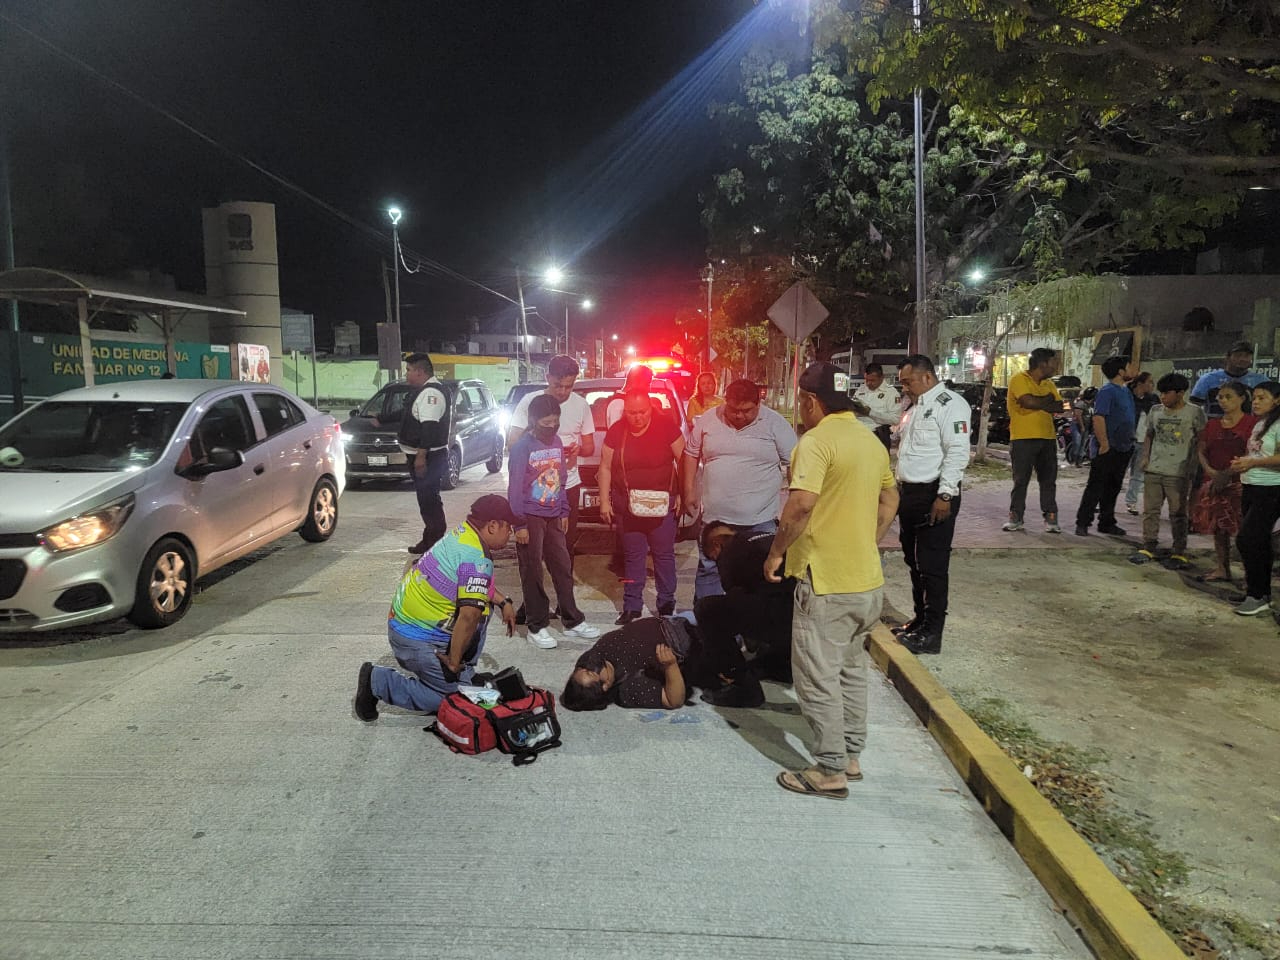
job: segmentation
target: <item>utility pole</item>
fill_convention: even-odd
[[[7,128],[4,115],[4,108],[0,107],[0,268],[6,271],[14,269],[15,263],[14,234],[13,230],[8,159],[8,145]],[[16,300],[6,300],[6,309],[9,319],[7,336],[11,341],[10,376],[12,384],[12,404],[10,415],[15,416],[24,409],[25,399],[23,395],[18,304]]]
[[[916,353],[928,355],[926,304],[926,255],[925,242],[922,113],[922,92],[918,86],[914,93],[914,157],[915,201],[915,268],[916,292],[914,337]],[[921,33],[921,0],[913,0],[914,30]]]
[[[710,371],[712,364],[711,352],[712,348],[712,296],[714,277],[714,269],[712,263],[708,261],[702,279],[707,285],[707,311],[706,364],[703,370]]]
[[[517,320],[516,331],[515,357],[517,363],[516,382],[520,383],[520,348],[523,341],[523,332],[525,328],[526,314],[526,309],[523,291],[521,270],[517,266],[516,273],[517,287],[519,306],[519,316]]]

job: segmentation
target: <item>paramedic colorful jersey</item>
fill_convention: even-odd
[[[493,593],[493,562],[487,555],[476,531],[464,522],[453,529],[417,561],[400,582],[393,600],[390,615],[402,635],[427,642],[445,644],[449,642],[457,611],[462,606],[478,606],[486,617],[490,611]]]

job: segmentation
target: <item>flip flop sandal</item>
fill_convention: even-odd
[[[846,775],[848,782],[859,782],[863,780],[863,775],[860,770],[857,774],[850,774],[846,773]]]
[[[1202,583],[1234,583],[1233,578],[1216,576],[1212,574],[1203,574],[1196,577],[1196,581]]]
[[[784,789],[801,795],[841,800],[847,799],[849,791],[847,787],[835,789],[825,789],[818,787],[810,781],[807,775],[807,771],[783,771],[776,776],[776,782]],[[786,779],[788,774],[797,781],[799,785],[794,785]]]

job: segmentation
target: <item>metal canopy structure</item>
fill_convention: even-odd
[[[143,315],[155,320],[163,335],[168,368],[174,370],[174,326],[188,313],[215,314],[243,317],[246,312],[221,299],[125,281],[113,280],[45,268],[24,267],[0,272],[0,299],[5,299],[75,309],[81,342],[81,356],[86,387],[94,385],[94,367],[89,326],[92,316],[104,312]],[[22,410],[21,373],[17,368],[18,351],[15,341],[13,354],[14,412]]]

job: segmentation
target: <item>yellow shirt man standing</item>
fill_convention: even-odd
[[[1007,395],[1007,403],[1010,416],[1010,454],[1013,477],[1009,516],[1002,528],[1006,532],[1023,531],[1027,490],[1033,471],[1039,488],[1041,510],[1047,533],[1061,533],[1056,502],[1056,482],[1058,463],[1056,433],[1053,414],[1062,409],[1061,397],[1051,378],[1058,370],[1059,360],[1057,352],[1048,348],[1036,348],[1030,355],[1028,370],[1011,378]]]
[[[800,414],[807,429],[793,453],[790,492],[764,568],[766,579],[777,583],[785,557],[785,574],[797,578],[793,616],[792,664],[795,688],[801,711],[813,731],[815,767],[779,773],[776,780],[784,789],[804,795],[845,799],[849,780],[862,780],[859,758],[866,739],[867,670],[863,639],[878,621],[882,605],[883,575],[877,544],[897,514],[898,494],[886,449],[855,417],[846,372],[829,363],[814,363],[800,376]]]

